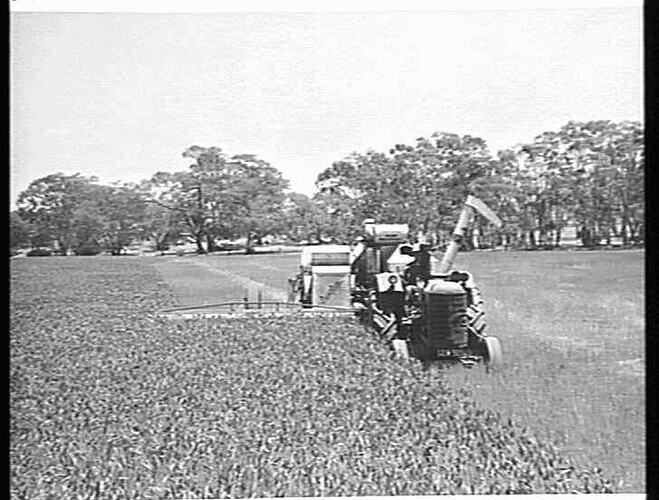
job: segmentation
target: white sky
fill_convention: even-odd
[[[476,135],[486,139],[492,151],[529,140],[545,130],[556,130],[569,120],[643,120],[642,56],[642,11],[639,2],[560,2],[559,8],[514,10],[515,2],[496,2],[497,10],[482,10],[482,1],[467,2],[473,9],[433,11],[420,1],[361,4],[357,1],[327,4],[350,12],[294,12],[306,4],[274,2],[282,8],[273,12],[226,12],[233,10],[258,10],[258,2],[225,3],[224,13],[133,13],[21,12],[17,10],[82,10],[77,2],[12,1],[10,45],[11,138],[10,203],[35,179],[57,171],[98,176],[103,183],[116,180],[139,181],[158,171],[184,170],[191,163],[180,155],[189,145],[218,146],[229,154],[252,153],[271,163],[289,179],[293,190],[311,194],[317,173],[352,152],[386,151],[396,143],[413,143],[415,138],[442,131]],[[169,10],[205,10],[209,6],[198,1],[165,3]],[[86,1],[82,9],[112,5]]]

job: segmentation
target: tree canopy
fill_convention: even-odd
[[[481,244],[544,248],[560,245],[563,228],[576,225],[581,243],[587,248],[610,243],[615,236],[625,244],[644,242],[644,130],[639,122],[586,121],[570,121],[557,131],[542,132],[529,143],[517,144],[492,156],[483,138],[438,131],[427,137],[419,137],[412,145],[396,144],[387,151],[354,152],[321,171],[316,180],[316,192],[311,196],[288,191],[289,183],[276,168],[254,154],[227,154],[219,147],[190,146],[181,153],[191,162],[187,170],[157,173],[138,184],[120,183],[101,185],[93,178],[55,173],[33,181],[19,197],[16,211],[11,214],[11,246],[54,246],[62,252],[94,244],[118,254],[133,240],[150,239],[158,250],[165,250],[171,242],[184,237],[194,241],[199,254],[216,250],[218,241],[242,238],[248,251],[266,235],[278,235],[292,240],[348,242],[361,233],[364,218],[373,218],[382,222],[410,224],[413,233],[424,233],[440,246],[446,243],[467,194],[480,196],[504,221],[504,227],[498,231],[477,217],[469,236],[479,236]]]

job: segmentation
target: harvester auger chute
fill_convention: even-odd
[[[351,250],[348,246],[328,246],[310,247],[302,257],[300,272],[294,281],[293,293],[298,301],[310,307],[324,303],[328,298],[336,300],[335,304],[353,308],[364,323],[375,330],[401,357],[413,357],[423,360],[456,360],[469,367],[483,361],[487,367],[495,367],[502,362],[501,346],[498,339],[487,334],[484,320],[483,299],[470,273],[452,270],[453,262],[475,210],[500,228],[502,222],[483,202],[469,195],[462,210],[451,241],[447,247],[441,261],[432,255],[432,249],[423,241],[413,245],[408,242],[409,228],[407,224],[376,224],[373,219],[366,219],[364,235]]]

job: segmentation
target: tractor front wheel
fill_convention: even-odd
[[[392,339],[392,347],[396,357],[405,360],[409,360],[410,358],[409,345],[407,341],[403,339]]]
[[[487,369],[495,369],[501,366],[502,362],[503,362],[501,346],[499,340],[495,337],[488,336],[483,339],[485,355],[485,364]]]

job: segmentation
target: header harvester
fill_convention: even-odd
[[[171,308],[159,312],[167,318],[212,317],[268,317],[293,314],[309,316],[330,314],[355,315],[368,327],[375,330],[400,357],[413,357],[422,360],[457,360],[467,367],[482,362],[489,368],[502,364],[502,352],[499,340],[486,332],[482,297],[470,272],[453,270],[453,263],[475,211],[500,228],[501,220],[479,199],[470,195],[464,204],[450,242],[440,260],[432,254],[434,249],[422,239],[410,244],[408,224],[378,224],[372,219],[365,219],[363,235],[352,245],[320,245],[304,247],[301,256],[299,270],[295,277],[289,278],[288,301],[263,301],[260,290],[258,301],[249,301],[247,297],[222,303]]]

